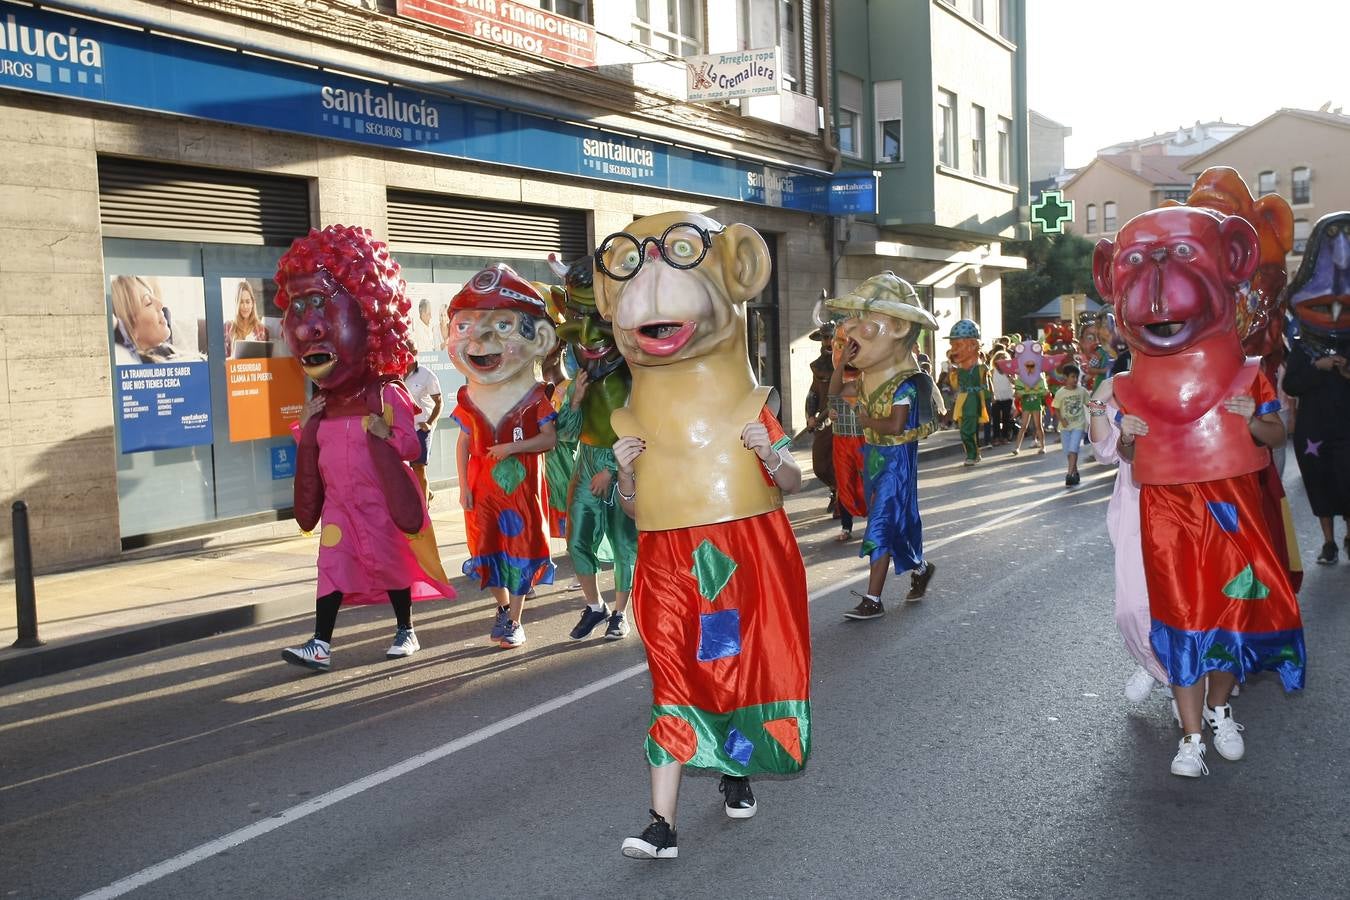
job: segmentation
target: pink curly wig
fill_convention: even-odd
[[[401,376],[414,359],[408,341],[410,302],[406,296],[406,284],[400,276],[400,266],[391,258],[386,244],[375,239],[369,229],[334,224],[321,229],[312,229],[306,237],[296,239],[278,262],[275,280],[279,288],[275,303],[285,312],[291,299],[286,287],[288,279],[324,269],[358,302],[367,327],[367,365],[375,374]]]

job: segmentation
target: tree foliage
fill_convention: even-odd
[[[1004,254],[1027,258],[1028,268],[1023,272],[1012,272],[1003,276],[1004,327],[1006,331],[1025,331],[1028,327],[1028,315],[1062,294],[1085,293],[1097,300],[1092,278],[1092,258],[1094,242],[1069,232],[1050,236],[1038,231],[1031,241],[1005,242]]]

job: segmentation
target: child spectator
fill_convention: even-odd
[[[1012,424],[1014,391],[1011,379],[997,368],[999,361],[1009,359],[1008,353],[1002,350],[996,350],[992,358],[994,364],[990,368],[991,387],[993,399],[991,406],[992,433],[992,445],[996,446],[1008,443],[1012,440]]]
[[[1090,394],[1079,384],[1080,370],[1075,364],[1067,364],[1063,369],[1065,384],[1054,396],[1054,405],[1059,414],[1061,443],[1066,457],[1066,488],[1079,484],[1078,458],[1087,425],[1086,404]]]

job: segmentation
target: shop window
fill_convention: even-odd
[[[1011,137],[1012,124],[1011,119],[1004,117],[999,117],[997,127],[999,178],[1003,184],[1012,184]]]
[[[1307,204],[1311,202],[1311,193],[1310,189],[1311,173],[1309,167],[1297,167],[1292,170],[1291,187],[1291,203],[1296,204]]]
[[[1266,170],[1259,173],[1258,178],[1258,196],[1265,196],[1276,192],[1277,179],[1275,171]]]
[[[1103,233],[1111,233],[1117,231],[1117,203],[1113,201],[1108,201],[1103,204]]]
[[[980,320],[980,292],[978,287],[970,286],[958,287],[958,294],[961,318],[970,320],[978,324]]]
[[[902,82],[898,80],[874,82],[874,107],[876,120],[876,162],[900,162],[904,160],[903,147],[903,113]]]
[[[682,57],[703,53],[703,32],[700,3],[696,0],[635,0],[633,35],[635,41],[673,56]]]
[[[1306,219],[1296,219],[1294,223],[1293,244],[1292,253],[1296,255],[1303,255],[1306,251],[1307,242],[1310,236],[1311,228],[1311,223]]]
[[[939,89],[938,94],[938,155],[940,164],[952,167],[958,167],[956,111],[957,107],[956,95],[949,91]]]
[[[1096,204],[1088,204],[1086,207],[1086,234],[1095,234],[1098,230],[1098,210]]]
[[[838,127],[839,135],[838,144],[841,152],[852,157],[861,157],[862,120],[864,104],[863,83],[860,78],[840,72],[837,81],[839,96],[838,102],[839,106]]]
[[[985,144],[985,109],[981,106],[972,104],[971,111],[971,143],[973,174],[982,177],[987,174]]]

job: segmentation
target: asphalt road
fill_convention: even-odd
[[[638,862],[620,856],[619,843],[645,826],[649,787],[642,748],[650,700],[640,641],[566,640],[581,602],[566,573],[527,613],[528,646],[512,653],[487,645],[491,602],[467,589],[462,600],[414,609],[423,652],[404,662],[383,659],[393,626],[384,607],[347,609],[339,617],[333,673],[313,676],[279,662],[278,650],[308,636],[309,618],[274,623],[0,690],[0,896],[9,897],[117,896],[126,887],[142,898],[400,897],[1075,898],[1203,896],[1350,897],[1348,672],[1350,565],[1311,566],[1319,541],[1295,476],[1290,486],[1309,574],[1302,596],[1310,664],[1307,691],[1287,698],[1272,675],[1254,679],[1234,704],[1249,750],[1240,764],[1210,755],[1210,777],[1187,781],[1167,772],[1177,736],[1163,691],[1135,706],[1120,694],[1132,666],[1113,627],[1111,560],[1103,519],[1113,471],[1088,463],[1080,488],[1064,490],[1061,455],[1048,455],[1002,456],[970,471],[954,461],[924,469],[920,491],[930,558],[939,568],[926,601],[904,607],[896,601],[908,583],[892,578],[886,618],[862,624],[841,619],[864,572],[856,544],[835,546],[818,487],[790,502],[812,589],[814,753],[799,777],[755,780],[760,813],[746,822],[724,817],[715,775],[690,773],[682,791],[677,862]]]

